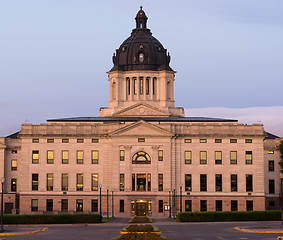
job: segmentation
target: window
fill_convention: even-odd
[[[132,174],[132,191],[135,191],[135,174]]]
[[[222,164],[222,151],[215,151],[215,164]]]
[[[215,180],[216,192],[221,192],[222,190],[222,174],[216,174],[215,176]]]
[[[11,178],[11,192],[16,192],[17,190],[17,179],[13,178],[12,180]]]
[[[69,143],[69,139],[62,139],[62,143]]]
[[[185,212],[191,212],[192,210],[192,201],[190,200],[185,200]]]
[[[39,139],[32,139],[32,143],[39,143]]]
[[[222,139],[215,139],[215,143],[222,143]]]
[[[247,200],[246,203],[246,211],[253,211],[253,201],[251,200]]]
[[[77,143],[84,143],[84,139],[77,139]]]
[[[231,200],[231,211],[238,211],[238,201],[236,200]]]
[[[269,207],[274,207],[275,205],[275,201],[269,201]]]
[[[76,211],[79,212],[83,212],[83,200],[81,199],[77,199],[76,202]]]
[[[138,142],[145,142],[145,138],[138,138]]]
[[[68,212],[68,199],[62,199],[61,202],[61,211],[64,212]]]
[[[32,163],[34,164],[38,164],[39,162],[39,151],[38,150],[34,150],[33,152],[32,150]]]
[[[245,139],[245,143],[252,143],[252,139]]]
[[[124,150],[120,150],[120,161],[124,161],[125,159],[125,151]]]
[[[269,194],[275,194],[275,181],[273,180],[269,180]]]
[[[137,191],[146,191],[146,174],[137,174]]]
[[[54,162],[54,151],[52,150],[48,150],[47,153],[47,164],[53,164]]]
[[[124,212],[124,200],[120,200],[120,207],[119,211],[122,212]]]
[[[192,162],[192,152],[190,151],[185,151],[185,164],[191,164]]]
[[[68,191],[68,173],[64,173],[62,174],[61,185],[61,191]]]
[[[201,174],[200,177],[200,191],[207,191],[207,175],[205,174]]]
[[[53,177],[54,179],[53,173],[48,173],[47,176],[47,191],[53,191]]]
[[[205,151],[200,151],[200,164],[207,164],[207,152]]]
[[[215,205],[216,203],[216,211],[222,211],[222,200],[216,200]]]
[[[38,191],[38,174],[32,174],[32,191]]]
[[[140,85],[140,89],[139,87],[140,93],[139,91],[140,95],[143,95],[143,77],[139,77]]]
[[[12,159],[11,162],[11,170],[17,170],[17,160],[16,159]]]
[[[232,179],[230,179],[231,183],[231,192],[237,192],[237,175],[235,174],[231,174],[230,178]]]
[[[93,150],[92,153],[92,164],[98,164],[98,155],[99,155],[97,150]]]
[[[150,79],[148,76],[146,79],[146,95],[149,95],[149,83]]]
[[[185,191],[192,191],[192,178],[191,174],[185,174]]]
[[[163,200],[159,200],[159,213],[163,213]]]
[[[152,88],[152,92],[154,96],[156,93],[156,84],[157,80],[156,82],[156,77],[153,77]]]
[[[62,164],[68,164],[69,158],[69,151],[67,150],[63,150],[62,153]]]
[[[207,201],[205,200],[200,200],[200,211],[207,211]]]
[[[83,164],[83,155],[84,155],[82,150],[78,150],[77,153],[77,164]]]
[[[53,199],[46,199],[46,211],[53,211]]]
[[[125,189],[125,179],[124,174],[120,174],[120,191],[124,191]]]
[[[31,210],[32,212],[37,211],[38,211],[38,199],[31,199]]]
[[[187,143],[192,143],[192,139],[184,139],[184,142]]]
[[[92,189],[92,191],[98,191],[98,174],[96,173],[97,174],[92,174],[91,178],[92,177],[91,183]]]
[[[237,164],[237,151],[230,151],[230,164]]]
[[[13,154],[17,154],[17,150],[11,150],[12,155]]]
[[[47,139],[47,143],[54,143],[54,139]]]
[[[98,212],[98,200],[92,200],[91,205],[91,211],[94,212]]]
[[[163,161],[163,150],[159,150],[158,153],[158,161]]]
[[[158,174],[158,191],[163,191],[163,174]]]
[[[150,164],[151,162],[150,156],[145,152],[141,151],[140,151],[136,153],[135,153],[133,157],[132,162],[134,164]]]
[[[246,151],[246,164],[252,164],[252,151]]]
[[[230,143],[237,143],[237,139],[230,139]]]
[[[274,171],[274,160],[269,160],[268,165],[269,172],[270,171]]]
[[[138,88],[137,79],[136,77],[133,77],[133,89],[134,95],[137,95],[137,91],[138,93],[137,88]],[[141,57],[142,55],[142,59],[143,61],[143,56],[145,55],[141,54],[139,56],[141,61]]]
[[[268,154],[274,154],[274,151],[268,151]]]
[[[200,139],[200,143],[207,143],[207,139]]]
[[[251,174],[247,174],[246,177],[246,192],[252,192],[253,190],[253,176]]]
[[[84,174],[81,173],[77,174],[77,179],[76,190],[79,191],[83,191],[83,175]]]
[[[148,186],[147,190],[150,191],[151,191],[151,174],[147,174],[147,180]],[[162,183],[161,185],[159,181],[159,188],[162,184],[162,190],[160,191],[163,191],[163,174],[162,177]]]
[[[99,139],[92,139],[92,143],[99,143]]]

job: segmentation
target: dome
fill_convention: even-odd
[[[152,36],[151,30],[146,28],[147,21],[147,17],[145,13],[141,7],[135,18],[136,22],[136,28],[132,30],[131,36],[125,40],[113,55],[113,61],[114,67],[109,71],[132,71],[139,70],[158,71],[165,70],[174,71],[169,67],[170,60],[170,56],[166,49],[165,50],[163,46],[157,39]]]

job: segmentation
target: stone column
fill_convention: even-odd
[[[151,188],[153,192],[157,192],[158,190],[158,158],[158,151],[160,146],[156,145],[154,145],[152,146],[153,152],[151,162],[151,178],[152,184],[151,182],[152,187]]]
[[[131,160],[132,162],[131,150],[132,146],[128,145],[126,146],[124,146],[125,152],[125,184],[125,191],[130,192],[132,188],[131,189],[132,172],[132,165]]]

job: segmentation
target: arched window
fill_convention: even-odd
[[[112,99],[115,100],[116,98],[116,84],[117,83],[113,82],[112,87]]]
[[[134,164],[149,164],[151,163],[151,159],[149,155],[145,152],[144,151],[140,151],[138,152],[133,155],[132,162]]]

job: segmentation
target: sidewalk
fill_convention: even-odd
[[[0,233],[0,237],[3,236],[21,235],[26,235],[33,234],[41,232],[48,230],[48,227],[46,227],[35,225],[34,226],[30,225],[5,225],[4,228],[4,232]]]

